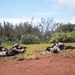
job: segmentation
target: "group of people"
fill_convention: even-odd
[[[58,42],[59,43],[55,43],[52,45],[53,46],[47,47],[45,51],[54,52],[52,53],[57,53],[61,51],[62,50],[71,50],[75,49],[75,47],[73,47],[69,45],[70,46],[65,46],[64,43]]]
[[[15,44],[12,48],[8,49],[6,47],[2,46],[0,46],[0,56],[13,56],[20,53],[24,53],[25,52],[27,47],[21,46],[19,44]]]
[[[21,46],[19,44],[15,44],[11,49],[10,47],[10,50],[3,46],[0,46],[0,56],[13,56],[20,53],[24,53],[25,52],[27,47]],[[65,46],[64,43],[58,42],[59,43],[54,43],[52,46],[48,47],[47,47],[45,51],[47,51],[55,53],[61,52],[60,51],[65,49],[68,50],[70,49],[71,50],[75,49],[75,47],[69,46]]]
[[[47,51],[55,53],[57,53],[61,51],[59,50],[63,50],[65,45],[63,43],[59,42],[57,43],[55,43],[51,46],[46,48],[46,52]]]

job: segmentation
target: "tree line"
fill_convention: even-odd
[[[21,23],[14,25],[8,22],[3,21],[5,22],[2,23],[4,24],[0,23],[0,44],[5,43],[11,41],[9,42],[13,42],[13,41],[22,43],[27,44],[33,44],[37,43],[35,44],[39,43],[46,42],[44,43],[55,42],[51,40],[53,40],[53,37],[55,41],[56,40],[58,39],[55,39],[55,37],[59,36],[57,37],[59,37],[61,36],[57,34],[62,34],[60,33],[64,32],[62,36],[67,36],[64,34],[68,33],[67,37],[68,36],[71,35],[67,32],[71,32],[72,35],[73,36],[75,35],[73,34],[72,33],[73,32],[74,34],[75,28],[75,24],[73,24],[67,23],[69,24],[58,23],[54,22],[53,18],[48,18],[46,19],[42,18],[41,21],[42,22],[40,22],[36,25],[34,25],[31,23],[26,22],[22,23]],[[67,40],[63,41],[63,42],[67,42],[65,41]],[[70,40],[66,41],[69,42],[69,41]],[[74,42],[73,39],[72,42]]]

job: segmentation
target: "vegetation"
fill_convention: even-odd
[[[34,35],[28,34],[24,35],[22,35],[21,40],[22,43],[27,44],[39,44],[40,43],[40,39],[38,38],[39,37]]]
[[[25,45],[21,44],[22,46],[26,46],[27,48],[25,53],[24,54],[20,54],[16,56],[13,57],[13,56],[9,58],[13,58],[17,60],[17,61],[21,61],[25,59],[29,59],[27,60],[34,59],[40,59],[40,56],[43,55],[46,48],[52,45],[53,44],[33,44]],[[59,54],[66,57],[75,57],[75,49],[73,50],[62,50]],[[75,43],[63,43],[67,46],[70,45],[74,47],[75,45]],[[6,46],[7,48],[11,48],[13,46]],[[52,54],[54,53],[49,53],[51,52],[47,53],[46,54],[54,55]]]
[[[75,50],[70,51],[72,50],[65,50],[61,52],[61,55],[69,58],[71,57],[75,57]]]
[[[19,56],[15,58],[17,59],[15,60],[19,61],[23,61],[25,59],[24,56]]]
[[[56,30],[56,32],[70,32],[75,31],[75,24],[71,24],[69,23],[67,24],[63,24],[65,25],[60,24],[60,25]]]
[[[24,55],[16,57],[14,58],[17,60],[21,60],[19,61],[26,59],[39,59],[41,54],[41,52],[43,52],[47,47],[51,45],[52,44],[47,44],[50,43],[61,42],[65,42],[65,46],[68,41],[68,45],[70,45],[70,43],[73,47],[74,45],[75,44],[70,42],[75,42],[75,24],[69,24],[71,23],[65,24],[61,23],[57,23],[52,19],[54,18],[49,18],[45,19],[43,18],[42,17],[41,22],[40,21],[37,25],[33,25],[32,21],[31,23],[26,22],[17,24],[15,25],[10,24],[12,23],[6,22],[0,23],[0,45],[8,46],[6,47],[8,48],[12,48],[10,47],[16,43],[26,46],[27,48],[26,53],[25,51]],[[66,50],[62,51],[61,55],[73,57],[75,57],[75,53],[74,49],[73,51],[64,51]],[[41,43],[43,44],[40,44]]]
[[[50,42],[60,42],[58,41],[63,42],[75,42],[75,31],[71,31],[73,32],[68,32],[64,33],[66,32],[60,32],[62,33],[58,32],[53,34],[51,40],[50,38]]]
[[[52,45],[53,44],[33,44],[29,45],[24,45],[27,46],[27,49],[23,56],[21,56],[21,58],[26,59],[40,59],[40,56],[45,53],[43,53],[44,52],[46,48]],[[66,57],[75,57],[75,49],[73,50],[64,50],[66,49],[62,50],[59,54]],[[70,45],[74,47],[75,45],[74,46],[75,43],[63,43],[67,46]],[[46,53],[47,54],[53,55],[53,53]],[[18,60],[20,57],[19,55]]]
[[[26,22],[17,24],[16,25],[12,25],[12,24],[8,22],[4,22],[2,23],[4,24],[0,23],[0,44],[6,43],[7,45],[9,41],[10,42],[14,42],[14,41],[18,43],[29,44],[45,43],[54,42],[59,42],[57,41],[66,42],[75,42],[74,38],[75,38],[74,34],[75,36],[75,24],[69,24],[71,23],[65,24],[61,23],[57,23],[52,19],[54,18],[48,18],[46,19],[42,18],[41,20],[42,21],[37,24],[38,25],[33,25],[32,21],[31,23]]]

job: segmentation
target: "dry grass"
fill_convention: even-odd
[[[24,58],[27,59],[39,59],[41,54],[41,52],[45,51],[46,47],[50,46],[52,44],[32,44],[28,45],[22,45],[27,47],[25,54],[24,52]]]
[[[35,44],[33,45],[25,45],[28,47],[27,52],[25,55],[25,58],[30,59],[35,59],[40,57],[41,52],[45,51],[45,50],[47,47],[53,45],[51,44],[36,44],[38,45]],[[60,54],[66,57],[75,57],[75,49],[73,50],[65,50],[61,51],[61,53]],[[75,43],[65,43],[66,47],[67,46],[69,45],[74,47],[75,45]],[[45,53],[48,54],[49,54],[49,53]],[[50,54],[51,54],[52,53],[50,53]],[[27,55],[26,56],[26,54],[27,54]]]
[[[27,52],[25,54],[25,59],[39,59],[41,54],[41,52],[45,51],[46,47],[50,46],[50,44],[32,44],[34,45],[30,44],[32,45],[25,45],[29,48],[27,48]]]
[[[19,60],[30,59],[39,59],[42,52],[44,52],[47,47],[53,45],[51,44],[31,44],[29,45],[23,45],[21,46],[26,46],[27,48],[25,53],[21,56],[20,55],[16,57],[18,58],[15,59]],[[75,50],[70,51],[72,50],[64,50],[59,53],[62,55],[68,57],[75,57]],[[75,46],[75,43],[65,43],[66,46],[71,45],[71,46]],[[7,48],[11,48],[11,46],[7,46]],[[49,53],[45,53],[48,54],[49,54]],[[52,53],[50,53],[50,54],[51,54]]]
[[[64,50],[61,52],[61,56],[62,55],[66,57],[75,57],[75,50]]]

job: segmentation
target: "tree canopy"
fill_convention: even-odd
[[[4,42],[6,42],[11,41],[9,42],[15,41],[16,42],[17,41],[23,43],[27,43],[28,45],[28,42],[31,43],[38,43],[43,42],[47,43],[52,42],[59,42],[57,41],[66,42],[71,42],[69,41],[74,42],[75,35],[74,37],[75,33],[74,30],[75,32],[75,24],[69,24],[71,23],[66,24],[58,23],[54,22],[53,18],[48,18],[46,19],[42,18],[41,21],[42,22],[40,22],[36,25],[34,25],[31,23],[26,22],[17,24],[15,26],[8,22],[3,21],[5,22],[2,23],[4,24],[0,23],[0,44]],[[28,41],[30,40],[31,42]],[[69,33],[70,32],[72,33]],[[33,42],[34,41],[36,42]]]

